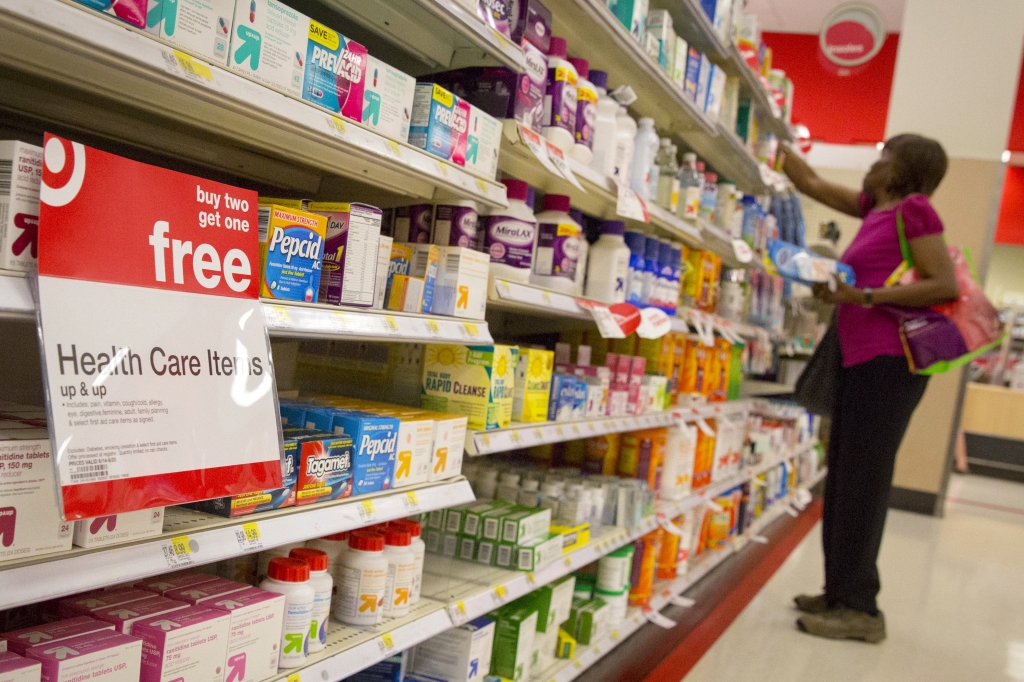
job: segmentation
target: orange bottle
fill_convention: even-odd
[[[656,566],[656,559],[660,552],[661,543],[660,534],[665,534],[661,527],[643,536],[635,542],[635,548],[629,594],[629,604],[633,606],[648,606],[651,597]]]
[[[677,576],[677,569],[680,556],[680,536],[664,530],[662,537],[662,544],[658,556],[656,568],[656,577],[660,580],[674,580]],[[684,517],[681,515],[672,521],[678,527],[682,526]]]

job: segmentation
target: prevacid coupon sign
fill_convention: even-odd
[[[71,520],[281,487],[280,438],[268,336],[258,296],[257,193],[132,161],[48,134],[45,139],[39,229],[39,261],[36,294],[54,461],[57,468],[63,517]]]

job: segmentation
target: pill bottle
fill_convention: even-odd
[[[629,591],[626,587],[616,591],[608,591],[600,589],[595,589],[593,596],[605,602],[608,606],[608,625],[612,628],[619,626],[625,621],[628,609]]]
[[[305,546],[302,541],[297,543],[291,543],[269,549],[259,553],[259,557],[256,569],[256,580],[257,584],[267,578],[269,573],[269,565],[272,559],[277,557],[286,558],[292,549]]]
[[[490,255],[490,273],[497,278],[520,283],[528,283],[530,277],[537,232],[537,221],[532,209],[527,203],[530,188],[525,181],[508,178],[501,181],[506,187],[509,208],[491,210],[481,221],[483,251]]]
[[[349,532],[342,532],[307,541],[306,547],[323,551],[327,554],[328,560],[328,573],[332,578],[336,576],[341,557],[348,548],[348,542]]]
[[[645,606],[649,605],[653,587],[656,559],[660,550],[662,529],[658,529],[647,534],[634,543],[635,551],[632,563],[632,569],[630,579],[629,604],[633,606]]]
[[[546,91],[544,102],[543,132],[544,136],[567,155],[571,152],[575,143],[575,122],[577,107],[577,95],[578,75],[575,67],[567,58],[567,46],[564,38],[552,37],[548,53],[548,73]]]
[[[621,221],[611,220],[603,222],[601,235],[589,251],[588,276],[586,282],[585,297],[609,304],[621,303],[626,300],[631,252],[624,239],[626,225]]]
[[[656,562],[656,578],[660,580],[676,580],[679,555],[680,536],[666,529],[663,535],[660,550]],[[677,527],[683,522],[683,517],[679,517],[672,520]]]
[[[413,577],[415,566],[415,556],[411,546],[412,537],[410,531],[400,526],[388,526],[384,532],[385,542],[384,555],[387,560],[387,573],[383,614],[389,617],[397,617],[407,615],[409,611]]]
[[[585,165],[589,165],[593,158],[593,148],[595,128],[597,120],[598,94],[595,86],[589,79],[589,63],[587,59],[573,58],[567,59],[576,68],[578,76],[577,101],[577,107],[575,125],[575,143],[570,153],[573,158]]]
[[[426,546],[421,537],[422,530],[421,523],[407,519],[401,519],[393,522],[411,533],[411,541],[410,548],[414,556],[413,576],[409,602],[410,606],[414,605],[419,601],[422,584],[422,576]]]
[[[326,645],[334,582],[328,569],[329,559],[327,553],[321,550],[305,547],[291,550],[290,558],[297,559],[305,562],[309,568],[309,582],[314,588],[315,597],[309,632],[308,649],[310,653],[323,650]]]
[[[629,586],[630,574],[632,567],[634,548],[631,544],[616,550],[601,558],[598,562],[596,588],[602,590],[610,592],[619,592]]]
[[[259,588],[266,591],[285,595],[284,621],[281,635],[279,668],[296,668],[305,664],[308,652],[308,642],[312,616],[316,596],[314,587],[309,583],[310,572],[306,561],[284,557],[274,557],[268,564],[268,577],[260,583]]]
[[[384,598],[388,568],[388,561],[384,555],[385,540],[381,534],[367,531],[353,531],[349,537],[349,547],[342,558],[338,573],[339,587],[334,603],[332,613],[336,619],[343,623],[353,625],[374,625],[380,622]]]
[[[432,235],[432,243],[441,247],[454,246],[469,248],[474,250],[478,248],[478,208],[476,202],[469,200],[453,200],[438,204],[434,207]]]
[[[614,176],[617,116],[620,106],[618,102],[608,95],[607,90],[608,75],[605,71],[591,70],[589,74],[589,79],[594,86],[598,97],[593,134],[592,159],[589,166],[606,177]]]
[[[529,283],[571,295],[575,294],[577,264],[582,236],[582,227],[569,216],[570,199],[567,195],[549,194],[544,197],[544,211],[537,215],[537,244],[534,256],[533,272]]]

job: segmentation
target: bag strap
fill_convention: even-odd
[[[912,254],[907,240],[905,234],[905,227],[901,207],[897,207],[897,224],[898,236],[900,244],[901,252],[903,259],[910,267],[914,267]]]

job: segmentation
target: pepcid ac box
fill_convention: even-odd
[[[259,205],[259,236],[261,261],[260,292],[261,297],[295,301],[317,302],[320,280],[324,240],[326,236],[327,218],[322,215],[286,208],[276,205]]]

